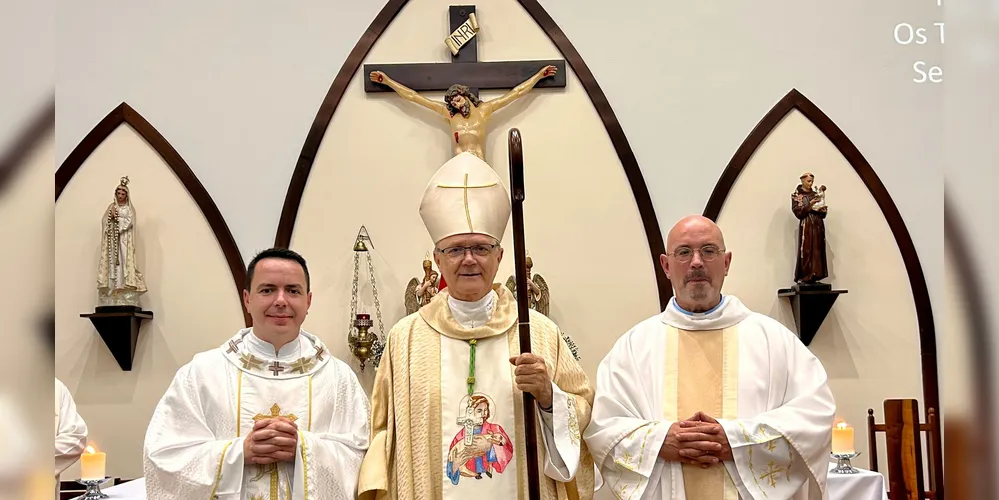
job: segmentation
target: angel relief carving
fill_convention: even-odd
[[[541,275],[532,273],[533,264],[533,260],[529,254],[526,258],[527,279],[530,297],[529,302],[529,307],[542,314],[550,318],[550,290],[546,281]],[[577,346],[568,334],[562,331],[563,338],[577,361],[580,359]],[[506,282],[506,286],[513,294],[516,298],[517,293],[516,286],[516,281],[514,276],[510,276]]]
[[[439,273],[433,269],[433,264],[428,254],[423,262],[424,275],[422,280],[415,277],[411,279],[406,288],[405,293],[405,303],[407,315],[414,313],[427,304],[436,296],[439,291]]]

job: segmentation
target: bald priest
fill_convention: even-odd
[[[522,391],[532,393],[537,400],[536,429],[541,499],[592,499],[595,468],[580,434],[589,419],[592,389],[554,323],[536,311],[530,311],[531,354],[520,354],[517,302],[509,290],[493,282],[504,252],[500,245],[511,211],[509,194],[492,168],[473,154],[461,153],[444,164],[428,183],[419,211],[435,245],[434,257],[448,286],[428,304],[399,322],[389,332],[385,353],[375,377],[372,398],[372,440],[360,471],[359,497],[363,499],[422,500],[426,499],[525,500],[528,485]]]
[[[808,500],[825,498],[835,406],[822,364],[791,331],[773,319],[748,309],[737,297],[720,293],[732,256],[717,225],[706,217],[690,216],[676,224],[667,237],[667,253],[661,257],[662,267],[673,284],[674,294],[665,311],[638,324],[619,339],[598,368],[597,385],[592,419],[584,437],[616,497],[640,500]]]
[[[319,338],[301,329],[311,303],[310,278],[305,260],[292,250],[277,248],[263,251],[248,264],[244,303],[253,320],[253,328],[242,329],[216,349],[196,354],[192,361],[180,368],[154,412],[147,431],[144,448],[144,470],[148,500],[182,499],[281,500],[341,500],[355,497],[357,474],[369,437],[369,402],[349,365],[331,356]]]

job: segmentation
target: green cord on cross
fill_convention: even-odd
[[[468,395],[470,396],[474,393],[475,375],[475,359],[476,339],[472,339],[468,341],[470,348],[469,371],[469,375],[467,379],[468,391]]]

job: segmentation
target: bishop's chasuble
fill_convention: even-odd
[[[257,338],[250,329],[243,329],[219,348],[195,355],[192,361],[179,370],[155,410],[145,437],[144,470],[148,499],[345,500],[354,498],[357,474],[369,439],[369,408],[367,398],[350,367],[329,354],[320,339],[304,331],[276,353],[272,345]],[[257,420],[280,415],[293,420],[298,430],[295,460],[268,465],[244,464],[244,441]]]
[[[497,285],[480,302],[458,302],[444,289],[427,305],[397,323],[390,332],[375,380],[372,398],[372,440],[361,469],[358,492],[361,499],[422,500],[455,500],[526,499],[528,481],[526,461],[522,392],[516,388],[511,357],[520,355],[517,304],[511,291]],[[538,411],[537,423],[539,475],[542,500],[592,498],[594,465],[580,434],[589,420],[592,390],[586,377],[551,320],[532,310],[530,316],[532,352],[544,358],[553,384],[552,412]]]
[[[621,337],[599,366],[593,415],[584,435],[605,482],[619,499],[690,500],[775,500],[824,498],[830,451],[835,405],[823,366],[791,331],[772,318],[750,311],[735,296],[724,296],[719,306],[705,313],[688,313],[677,306],[674,298],[663,313],[641,322]],[[658,456],[671,424],[691,418],[699,410],[716,419],[724,428],[734,459],[705,469],[677,462],[667,463]]]

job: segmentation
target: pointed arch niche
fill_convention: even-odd
[[[246,325],[251,326],[251,318],[242,305],[242,290],[244,286],[246,273],[242,259],[233,237],[224,219],[211,197],[183,158],[163,136],[143,117],[128,104],[122,102],[94,127],[68,156],[60,166],[55,175],[55,198],[57,203],[69,183],[92,154],[113,134],[117,133],[120,126],[127,124],[132,132],[145,141],[152,150],[156,152],[165,164],[173,172],[196,204],[210,228],[230,270]],[[126,165],[121,167],[124,176],[132,168]]]
[[[777,289],[789,287],[793,282],[797,221],[790,212],[790,195],[804,171],[815,173],[816,185],[827,184],[830,210],[825,226],[832,288],[850,290],[838,299],[809,348],[824,362],[843,418],[862,430],[868,407],[880,410],[883,398],[921,397],[921,411],[931,407],[940,410],[935,327],[927,286],[915,247],[895,203],[867,160],[834,122],[803,94],[793,89],[765,115],[732,157],[711,195],[702,215],[717,221],[726,234],[726,245],[736,249],[726,288],[738,295],[750,297],[751,308],[767,312],[794,330],[788,302],[776,296]],[[860,438],[857,445],[863,450],[866,439]]]
[[[671,285],[657,265],[665,245],[646,184],[622,128],[590,70],[554,21],[536,1],[490,2],[477,5],[477,18],[483,26],[478,43],[480,61],[566,59],[566,89],[537,89],[493,117],[486,146],[486,159],[506,182],[507,169],[507,130],[516,126],[523,133],[526,177],[525,225],[527,244],[536,268],[552,288],[552,316],[578,343],[584,368],[593,370],[614,339],[637,321],[659,312],[672,295]],[[318,331],[342,331],[349,315],[354,238],[363,224],[374,242],[372,255],[386,328],[404,315],[402,292],[410,278],[422,274],[421,261],[433,247],[417,211],[427,181],[452,153],[445,121],[392,93],[364,94],[362,64],[445,61],[450,56],[442,40],[446,33],[449,2],[441,0],[392,0],[381,10],[347,58],[330,87],[305,140],[287,193],[275,241],[276,246],[289,246],[307,255],[314,267],[313,283],[317,290],[306,327]],[[366,312],[375,313],[370,287],[365,288],[366,269],[361,269],[359,301],[368,301]],[[614,310],[621,314],[609,320],[583,317],[583,311]],[[512,256],[505,256],[496,279],[502,284],[512,272]],[[630,291],[626,294],[600,292],[599,282]],[[497,97],[502,91],[482,91],[483,100]],[[427,93],[428,98],[439,99],[443,92]],[[511,248],[509,229],[503,244]]]
[[[219,211],[184,159],[144,117],[123,102],[96,125],[67,157],[56,172],[55,241],[56,376],[70,388],[81,413],[88,416],[90,439],[100,444],[109,457],[109,470],[122,477],[142,476],[141,456],[145,424],[175,373],[197,353],[219,346],[248,320],[238,294],[231,293],[243,285],[242,259]],[[131,371],[123,371],[91,323],[79,314],[93,311],[96,304],[96,266],[99,256],[102,217],[122,176],[127,176],[136,211],[135,227],[138,264],[149,290],[141,299],[142,308],[153,311],[156,318],[143,322],[136,341]]]

